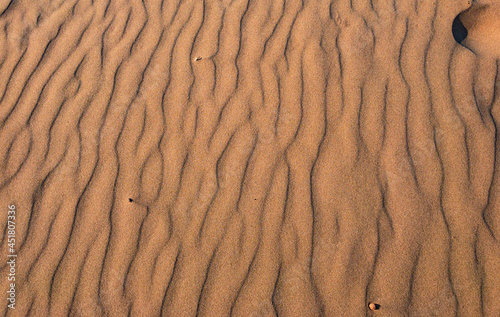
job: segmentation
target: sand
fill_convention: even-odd
[[[5,299],[0,307],[1,316],[398,316],[500,316],[500,147],[497,127],[500,123],[499,0],[10,0],[2,0],[0,6],[0,224],[2,230],[0,288]],[[454,38],[452,25],[458,16],[468,35],[459,44]],[[10,243],[9,219],[15,212],[15,244]]]
[[[467,30],[468,36],[462,44],[470,49],[476,54],[485,55],[491,58],[500,59],[500,1],[496,0],[484,0],[482,1],[475,1],[470,8],[462,13],[458,16]]]

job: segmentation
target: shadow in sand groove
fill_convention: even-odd
[[[459,17],[458,15],[454,20],[452,26],[452,32],[455,40],[460,44],[461,44],[463,40],[467,37],[468,33],[467,29],[465,27]]]

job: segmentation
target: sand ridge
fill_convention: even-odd
[[[496,57],[496,2],[393,0],[97,0],[37,1],[20,0],[0,3],[0,190],[1,209],[16,205],[16,310],[0,305],[0,314],[7,316],[496,316],[500,315],[500,150],[497,127],[500,122],[500,64]],[[7,235],[2,236],[1,291],[8,294]],[[460,13],[468,34],[461,46],[453,39],[452,23]],[[1,227],[7,229],[7,211],[0,213]]]

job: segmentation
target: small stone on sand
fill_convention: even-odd
[[[373,303],[369,303],[368,307],[369,307],[370,310],[374,311],[379,309],[380,307],[380,305],[378,304]]]

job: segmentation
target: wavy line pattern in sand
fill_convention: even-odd
[[[500,312],[500,186],[497,126],[500,122],[499,62],[473,53],[454,42],[450,27],[455,17],[470,5],[467,1],[313,0],[171,0],[97,0],[37,1],[3,1],[0,19],[0,200],[5,206],[15,203],[18,211],[17,309],[13,312],[0,305],[2,316],[344,316],[498,316]],[[2,263],[6,263],[7,240],[2,236]],[[381,305],[377,313],[368,310],[370,301]],[[1,289],[6,292],[9,282],[2,278]],[[2,227],[8,213],[1,213]],[[1,277],[9,268],[2,264]]]

